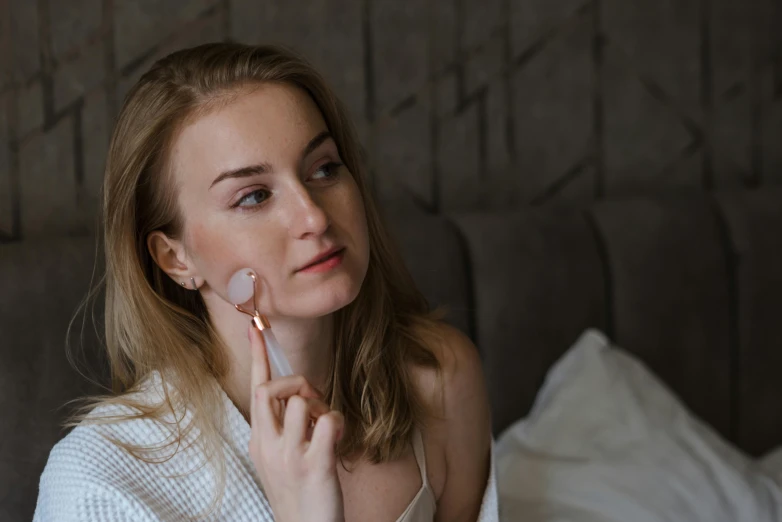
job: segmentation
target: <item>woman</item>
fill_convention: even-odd
[[[491,451],[489,408],[478,355],[468,339],[430,314],[383,227],[364,178],[357,140],[343,108],[319,76],[304,60],[281,49],[221,43],[176,52],[155,64],[131,90],[120,113],[111,142],[104,185],[106,280],[106,340],[115,395],[90,399],[70,425],[76,426],[52,451],[41,481],[35,520],[179,520],[200,517],[222,520],[339,521],[425,520],[470,521],[496,518],[496,498],[490,471]],[[260,291],[255,304],[269,320],[296,376],[271,379],[262,336],[230,302],[227,287],[232,274],[247,266],[257,273]]]

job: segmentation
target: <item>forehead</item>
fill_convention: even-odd
[[[317,106],[306,92],[293,86],[280,84],[262,84],[227,96],[206,113],[195,116],[184,124],[174,141],[171,152],[171,164],[175,172],[209,171],[215,174],[223,170],[237,168],[260,161],[277,162],[298,156],[303,148],[316,134],[328,128]]]

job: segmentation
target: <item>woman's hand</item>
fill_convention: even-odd
[[[251,434],[249,452],[274,513],[275,520],[283,522],[344,522],[343,499],[336,467],[335,445],[341,437],[344,426],[343,416],[338,411],[331,411],[319,394],[302,376],[291,376],[270,380],[271,374],[263,335],[251,325],[249,334],[252,356],[251,387]]]

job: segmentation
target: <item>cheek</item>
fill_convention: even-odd
[[[232,246],[228,235],[219,233],[208,226],[200,223],[194,223],[190,228],[188,237],[189,254],[200,270],[209,271],[214,267],[219,266],[224,260],[225,253],[232,251]]]
[[[230,279],[239,269],[252,268],[264,282],[273,283],[276,275],[271,267],[280,266],[279,251],[271,246],[277,243],[266,228],[259,230],[258,226],[253,224],[253,220],[249,219],[243,222],[222,225],[194,224],[188,237],[190,242],[192,259],[200,275],[219,293],[227,297],[227,286]]]
[[[242,248],[247,249],[246,242],[241,242],[236,236],[235,231],[228,227],[216,227],[201,223],[194,223],[188,236],[189,244],[189,254],[199,274],[213,287],[220,293],[235,272],[240,269],[247,267],[246,254]]]

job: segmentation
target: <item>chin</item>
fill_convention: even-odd
[[[362,281],[351,277],[339,277],[315,285],[298,298],[297,315],[304,317],[321,317],[335,312],[347,306],[356,299],[361,289]]]

